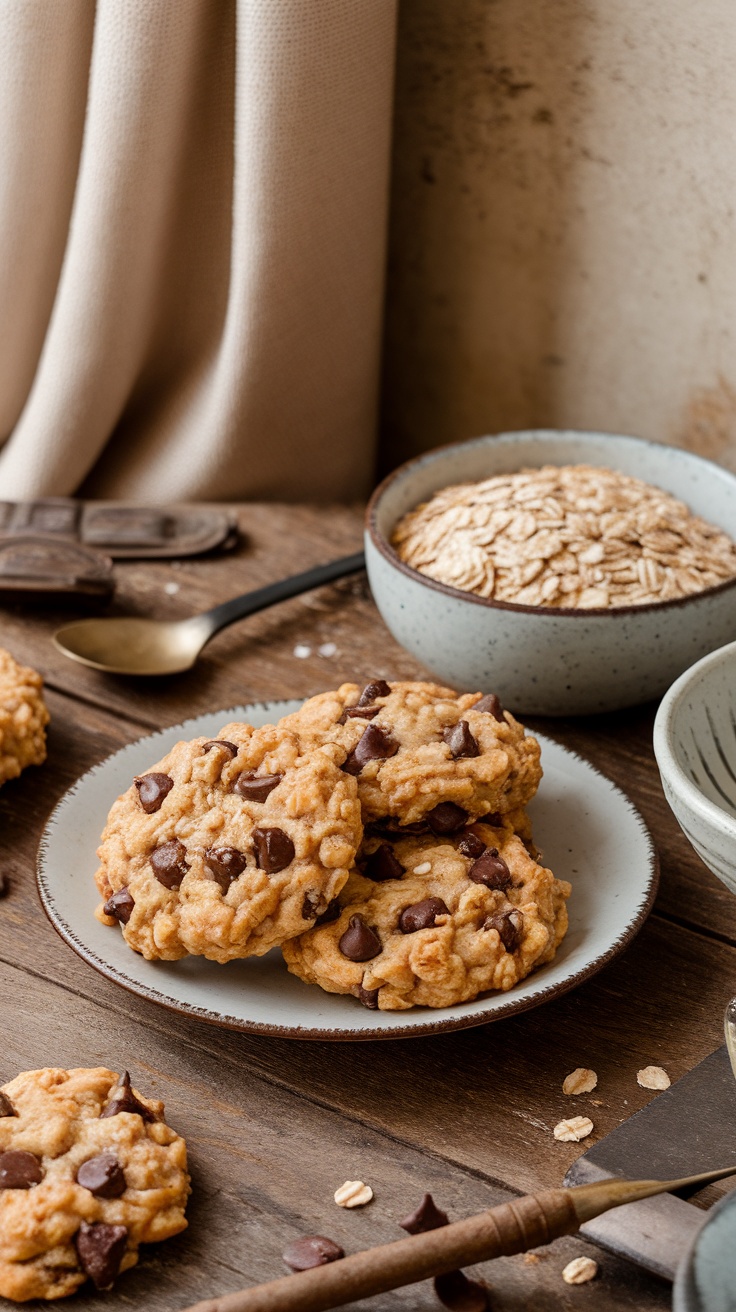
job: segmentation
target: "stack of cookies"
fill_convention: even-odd
[[[227,725],[216,739],[182,742],[131,786],[112,807],[98,853],[101,864],[95,880],[104,901],[97,915],[108,925],[119,925],[128,944],[149,959],[174,960],[193,953],[223,963],[281,947],[289,971],[331,993],[352,994],[368,1009],[401,1010],[416,1006],[442,1007],[469,1000],[488,989],[508,989],[554,955],[567,929],[566,899],[571,889],[538,861],[525,809],[541,781],[539,745],[493,695],[465,694],[427,683],[375,681],[362,689],[353,683],[315,697],[274,726]]]

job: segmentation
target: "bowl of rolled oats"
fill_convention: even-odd
[[[395,470],[376,490],[367,510],[366,553],[370,583],[379,609],[392,634],[437,676],[456,686],[495,690],[508,705],[526,712],[556,715],[613,710],[657,697],[695,660],[736,637],[736,477],[725,469],[679,448],[613,434],[535,430],[484,437],[432,451]]]

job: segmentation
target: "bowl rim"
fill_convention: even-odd
[[[683,699],[710,669],[736,660],[736,641],[721,647],[701,658],[679,676],[665,694],[657,710],[653,730],[653,750],[662,779],[668,783],[674,793],[703,820],[718,830],[725,837],[736,841],[736,819],[716,803],[704,795],[688,776],[680,764],[672,745],[674,734],[674,720]]]
[[[379,505],[391,485],[398,479],[429,460],[442,457],[449,452],[484,444],[492,440],[509,437],[524,438],[553,442],[563,436],[571,437],[622,438],[639,445],[673,451],[731,478],[736,485],[736,473],[688,450],[630,435],[591,430],[520,429],[482,435],[462,441],[444,444],[410,459],[389,473],[374,489],[365,510],[365,531],[374,546],[389,564],[412,580],[444,595],[490,609],[553,618],[575,618],[632,616],[661,612],[690,604],[736,588],[736,576],[712,587],[681,597],[655,602],[614,607],[554,607],[514,603],[482,597],[436,580],[406,564],[379,529],[377,523]]]

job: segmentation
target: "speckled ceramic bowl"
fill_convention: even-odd
[[[682,829],[707,866],[732,892],[736,893],[736,645],[735,641],[702,659],[678,679],[663,698],[654,725],[654,749],[666,797]]]
[[[654,484],[685,501],[692,510],[732,534],[736,525],[736,475],[683,450],[624,436],[584,432],[526,431],[484,437],[428,453],[396,470],[376,489],[367,510],[366,553],[369,579],[378,608],[393,635],[440,679],[457,688],[497,692],[510,709],[553,715],[578,714],[613,710],[655,698],[685,669],[708,652],[736,638],[736,579],[681,600],[612,609],[572,609],[518,606],[481,598],[435,581],[405,565],[390,545],[394,526],[405,513],[447,485],[531,467],[585,463],[619,470]]]

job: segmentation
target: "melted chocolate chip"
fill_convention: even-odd
[[[448,1225],[449,1221],[447,1214],[436,1206],[430,1193],[425,1193],[419,1207],[402,1221],[398,1224],[409,1233],[414,1234],[424,1233]]]
[[[5,1093],[0,1090],[0,1118],[15,1116],[18,1114],[15,1109],[12,1103]]]
[[[107,1105],[100,1114],[100,1119],[108,1118],[121,1113],[135,1113],[140,1115],[144,1121],[152,1122],[156,1119],[153,1112],[138,1099],[131,1088],[130,1074],[126,1071],[121,1076],[111,1091],[110,1100]]]
[[[458,805],[452,802],[443,802],[434,807],[425,817],[432,832],[439,836],[455,833],[466,824],[468,817],[467,812]]]
[[[483,926],[483,930],[494,929],[498,932],[502,943],[507,952],[512,953],[519,947],[523,933],[524,917],[520,910],[514,908],[486,918]]]
[[[387,729],[375,724],[369,724],[356,746],[348,756],[342,767],[343,771],[357,776],[368,762],[375,759],[386,759],[395,755],[399,748],[399,743]]]
[[[302,1271],[330,1263],[345,1257],[344,1250],[327,1237],[316,1235],[303,1237],[292,1242],[285,1250],[283,1254],[283,1261],[294,1271]]]
[[[257,866],[269,874],[278,873],[291,863],[295,856],[295,848],[293,842],[283,830],[275,828],[256,828],[253,832],[253,839]]]
[[[500,700],[496,694],[492,693],[484,696],[470,708],[474,711],[491,714],[498,721],[502,723],[505,722],[504,711]]]
[[[361,915],[357,914],[350,917],[348,928],[340,938],[338,946],[343,955],[353,962],[363,962],[378,956],[382,950],[382,945],[380,939],[375,931],[369,927]]]
[[[118,1273],[126,1249],[127,1231],[125,1226],[100,1223],[90,1224],[83,1221],[74,1239],[81,1267],[87,1276],[90,1277],[98,1290],[105,1290],[111,1287]]]
[[[501,827],[503,823],[503,816],[498,812],[490,812],[480,818],[475,822],[488,825],[490,827]]]
[[[111,895],[104,905],[103,910],[106,915],[113,917],[123,924],[127,924],[131,917],[135,904],[134,900],[129,890],[126,886]]]
[[[358,718],[371,720],[379,713],[382,707],[378,706],[368,706],[362,707],[358,704],[344,708],[338,723],[345,724],[351,718]]]
[[[186,849],[179,839],[171,839],[154,850],[149,859],[157,881],[170,890],[178,889],[183,879],[190,867],[186,860]]]
[[[452,1312],[487,1312],[490,1306],[487,1288],[482,1284],[470,1279],[461,1270],[455,1270],[433,1278],[436,1296],[442,1304]]]
[[[385,843],[369,856],[362,873],[364,877],[376,882],[383,882],[393,879],[400,879],[405,872],[405,868],[398,859],[390,845]]]
[[[244,854],[237,849],[231,847],[207,848],[204,853],[204,862],[212,874],[214,880],[219,886],[223,893],[227,892],[232,882],[237,879],[246,867],[247,862]]]
[[[252,771],[239,773],[232,785],[232,791],[246,800],[260,802],[264,802],[281,781],[283,774],[259,775]]]
[[[443,733],[443,740],[449,746],[451,754],[454,759],[466,757],[477,757],[480,753],[480,748],[470,729],[468,722],[461,719],[455,726],[446,728]]]
[[[399,919],[399,927],[402,933],[407,934],[413,933],[426,928],[434,927],[437,916],[449,914],[449,910],[443,900],[437,897],[432,897],[406,907],[401,913]]]
[[[506,890],[512,884],[512,877],[506,862],[500,857],[496,848],[487,848],[483,854],[475,861],[468,872],[469,878],[474,882],[484,885],[490,889],[499,890]]]
[[[0,1153],[0,1189],[28,1189],[33,1185],[39,1184],[43,1178],[43,1171],[38,1157],[30,1152],[22,1150],[8,1150]]]
[[[168,794],[174,786],[174,780],[165,773],[152,773],[136,778],[134,782],[139,794],[139,799],[143,810],[148,814],[157,812]]]
[[[468,833],[462,835],[458,843],[458,849],[461,854],[469,858],[474,859],[478,857],[485,851],[486,845],[480,837],[471,831],[466,832]]]
[[[127,1186],[125,1175],[115,1155],[111,1152],[105,1152],[82,1163],[76,1173],[76,1182],[98,1198],[109,1199],[120,1197],[124,1193]]]
[[[237,754],[239,749],[237,745],[227,740],[219,739],[215,739],[205,743],[202,748],[202,753],[205,754],[215,748],[223,748],[232,760]]]
[[[379,988],[367,989],[361,984],[358,989],[358,999],[367,1009],[378,1010],[378,998]]]
[[[339,900],[336,896],[328,905],[325,911],[316,918],[314,926],[315,928],[322,925],[333,922],[339,918],[341,910]]]
[[[372,704],[377,697],[388,697],[391,693],[391,689],[389,684],[383,680],[369,682],[363,689],[357,703],[357,707],[362,707]]]

